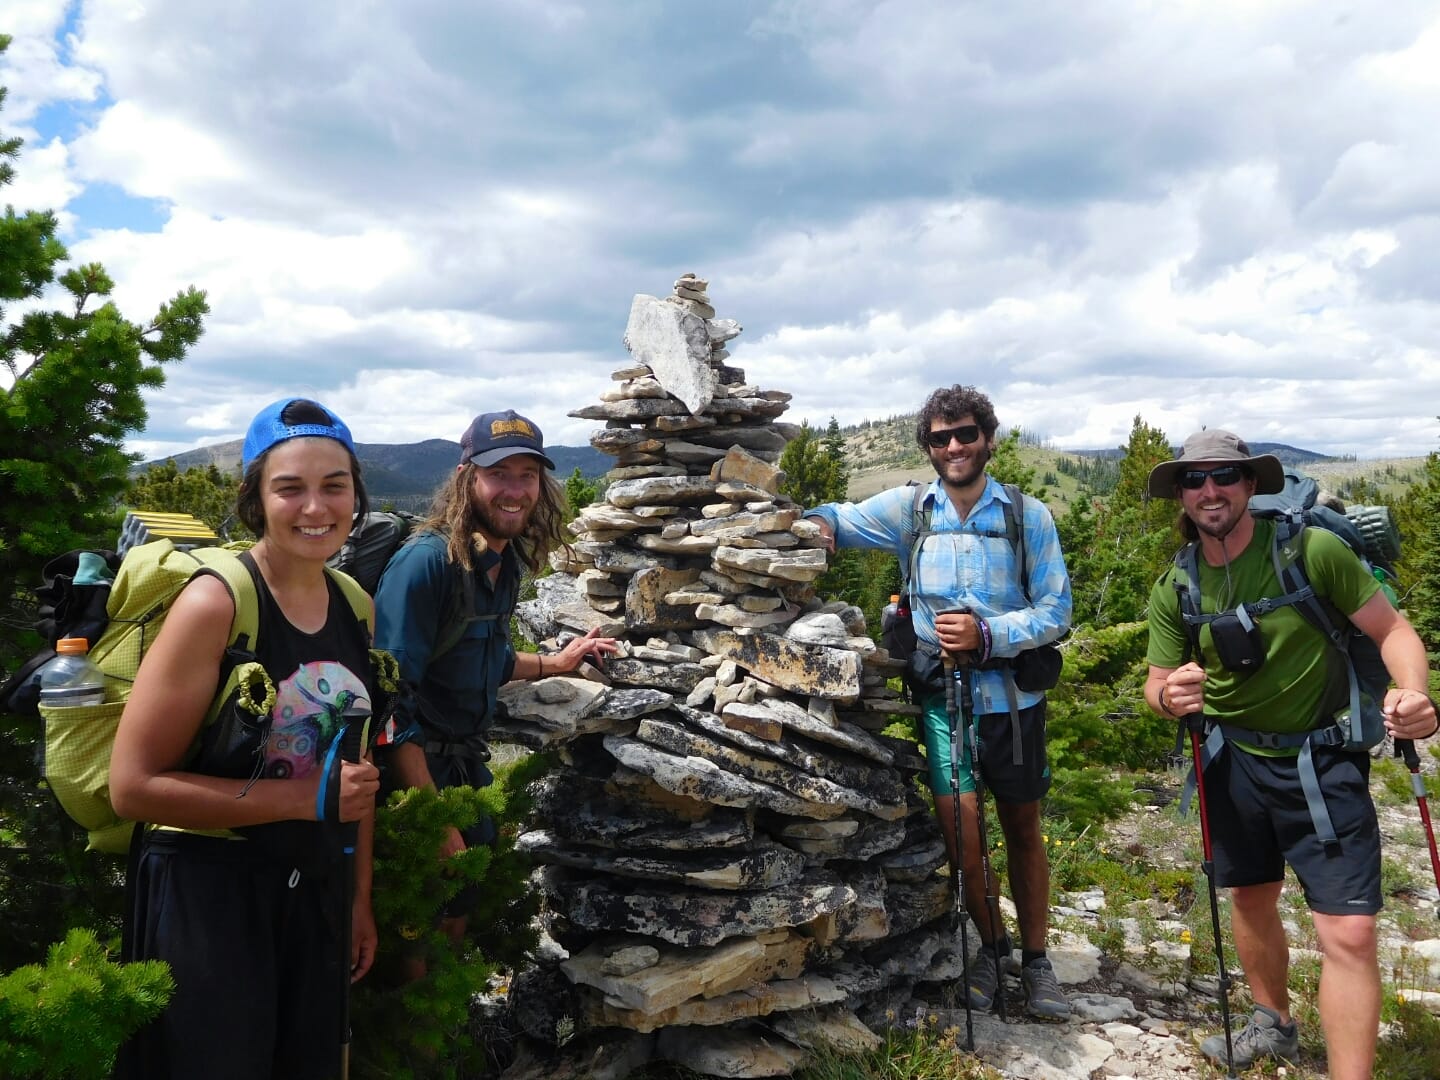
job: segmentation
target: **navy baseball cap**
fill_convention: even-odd
[[[242,453],[242,468],[247,469],[254,460],[276,445],[293,438],[306,436],[331,438],[341,443],[353,454],[355,449],[351,433],[347,425],[333,412],[311,399],[290,397],[278,400],[265,407],[251,422],[244,441]],[[313,406],[328,418],[328,423],[304,423],[290,424],[283,421],[282,415],[291,405],[300,402]]]
[[[515,454],[527,454],[537,457],[552,471],[555,463],[544,453],[542,432],[533,422],[511,410],[506,411],[482,414],[474,419],[461,438],[461,464],[468,462],[484,467],[493,465]]]

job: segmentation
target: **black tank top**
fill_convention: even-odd
[[[299,630],[285,618],[248,551],[240,557],[255,584],[259,605],[258,635],[254,655],[276,687],[275,702],[267,717],[257,718],[230,702],[204,736],[195,771],[228,777],[307,780],[325,768],[330,748],[346,723],[364,723],[373,699],[366,635],[339,587],[327,576],[329,603],[326,624],[314,634]],[[267,856],[313,871],[339,857],[338,831],[321,822],[294,820],[234,829]]]

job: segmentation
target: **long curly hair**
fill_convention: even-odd
[[[447,558],[468,570],[474,569],[474,557],[488,549],[488,543],[480,530],[481,519],[474,507],[471,496],[477,465],[467,461],[437,491],[421,527],[447,537]],[[551,551],[566,545],[563,534],[564,491],[548,470],[541,470],[540,494],[525,531],[511,543],[523,565],[533,574],[539,573]]]
[[[948,388],[941,388],[932,392],[919,413],[916,428],[916,443],[923,450],[928,448],[927,437],[935,420],[958,420],[966,416],[972,416],[987,441],[993,438],[998,427],[998,420],[989,397],[974,387],[956,384]]]

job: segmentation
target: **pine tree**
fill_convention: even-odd
[[[1432,452],[1426,459],[1420,480],[1409,490],[1396,508],[1397,521],[1403,537],[1402,557],[1397,567],[1403,608],[1427,647],[1432,650],[1440,650],[1440,452]]]
[[[40,299],[56,280],[68,296],[66,310],[30,310],[16,324],[0,325],[0,359],[14,379],[9,389],[0,389],[0,559],[0,612],[10,612],[18,587],[38,579],[38,570],[57,552],[94,544],[111,525],[116,501],[125,490],[131,457],[123,449],[123,438],[144,428],[147,416],[142,392],[164,385],[163,364],[180,360],[200,336],[208,305],[201,291],[185,289],[144,325],[127,321],[107,298],[115,284],[98,263],[60,271],[69,254],[57,238],[57,217],[50,211],[17,212],[8,204],[0,221],[0,304]],[[0,139],[0,159],[6,162],[0,183],[10,182],[21,139]],[[0,35],[0,54],[11,40]]]
[[[999,483],[1015,485],[1028,495],[1045,502],[1049,493],[1045,487],[1036,485],[1035,479],[1036,473],[1034,466],[1027,464],[1021,456],[1022,435],[1020,427],[1012,427],[1002,438],[997,441],[990,460],[986,468],[989,475]]]
[[[835,453],[830,452],[825,442],[807,422],[802,422],[800,432],[786,445],[779,462],[779,467],[787,475],[781,490],[803,508],[845,498],[847,484],[844,465],[843,446]]]
[[[107,299],[114,283],[97,263],[64,269],[67,251],[57,238],[57,217],[50,211],[17,212],[8,204],[0,218],[0,310],[19,301],[30,309],[15,323],[0,322],[0,361],[10,373],[11,385],[0,389],[0,615],[7,632],[0,636],[0,667],[10,670],[38,646],[26,587],[38,583],[42,567],[52,556],[70,549],[113,544],[118,499],[126,490],[132,457],[123,448],[124,437],[145,427],[146,411],[142,392],[164,385],[163,364],[180,360],[199,337],[208,307],[203,293],[186,289],[143,325],[127,321]],[[118,914],[120,895],[113,866],[81,853],[82,839],[39,785],[34,750],[40,727],[34,718],[0,716],[0,832],[8,838],[0,853],[0,969],[39,960],[69,926],[101,922]],[[0,138],[0,186],[12,180],[21,140]],[[66,308],[49,311],[37,305],[58,281]],[[11,39],[0,34],[0,54]]]
[[[566,479],[564,486],[567,505],[571,514],[577,514],[584,508],[594,502],[597,497],[599,486],[595,481],[586,481],[577,465],[570,477]]]
[[[1146,493],[1149,473],[1155,464],[1171,458],[1171,450],[1165,434],[1136,416],[1119,466],[1116,488],[1102,504],[1077,500],[1059,526],[1074,594],[1075,622],[1101,627],[1143,618],[1151,586],[1164,569],[1179,542],[1172,528],[1176,509],[1172,500],[1151,500]]]
[[[130,481],[125,498],[126,504],[130,509],[186,513],[204,522],[218,533],[228,532],[231,539],[238,539],[240,534],[249,532],[233,517],[239,476],[227,476],[213,463],[180,471],[173,458],[152,467]]]

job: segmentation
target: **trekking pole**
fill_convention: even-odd
[[[996,1000],[1002,1022],[1008,1021],[1007,1006],[1004,993],[1001,945],[1003,926],[999,905],[998,888],[993,876],[988,847],[984,783],[980,760],[980,751],[977,727],[974,721],[972,688],[962,669],[957,669],[956,677],[960,680],[961,719],[968,727],[971,752],[971,766],[977,804],[977,827],[987,910],[990,917],[993,950],[997,976]]]
[[[968,916],[963,885],[963,835],[960,805],[959,780],[959,758],[960,746],[955,684],[956,662],[948,653],[942,652],[945,683],[945,703],[950,731],[950,763],[952,808],[955,845],[951,876],[956,899],[956,918],[959,922],[962,950],[962,972],[963,992],[966,1021],[966,1049],[973,1052],[975,1048],[973,1024],[973,1011],[970,1000],[970,969],[968,943]]]
[[[355,867],[359,822],[345,822],[340,827],[342,857],[341,864],[341,908],[339,921],[340,931],[340,1024],[339,1028],[340,1080],[348,1080],[350,1051],[350,988],[352,921]],[[341,740],[340,755],[344,762],[358,763],[369,732],[369,717],[354,716],[348,721],[337,737]],[[335,779],[338,794],[339,775]]]
[[[1221,930],[1208,815],[1208,808],[1202,770],[1202,749],[1200,735],[1204,725],[1203,713],[1191,713],[1182,721],[1190,736],[1199,805],[1203,855],[1202,868],[1207,878],[1211,917],[1218,971],[1217,995],[1221,1011],[1225,1037],[1227,1072],[1227,1080],[1238,1080],[1234,1065],[1233,1042],[1228,996],[1231,982],[1225,961]]]
[[[1403,758],[1411,776],[1411,783],[1427,838],[1430,860],[1438,891],[1440,889],[1440,851],[1437,851],[1437,846],[1428,805],[1427,791],[1420,770],[1420,760],[1413,740],[1395,739],[1395,756]],[[1437,917],[1440,917],[1440,908],[1437,908]]]

